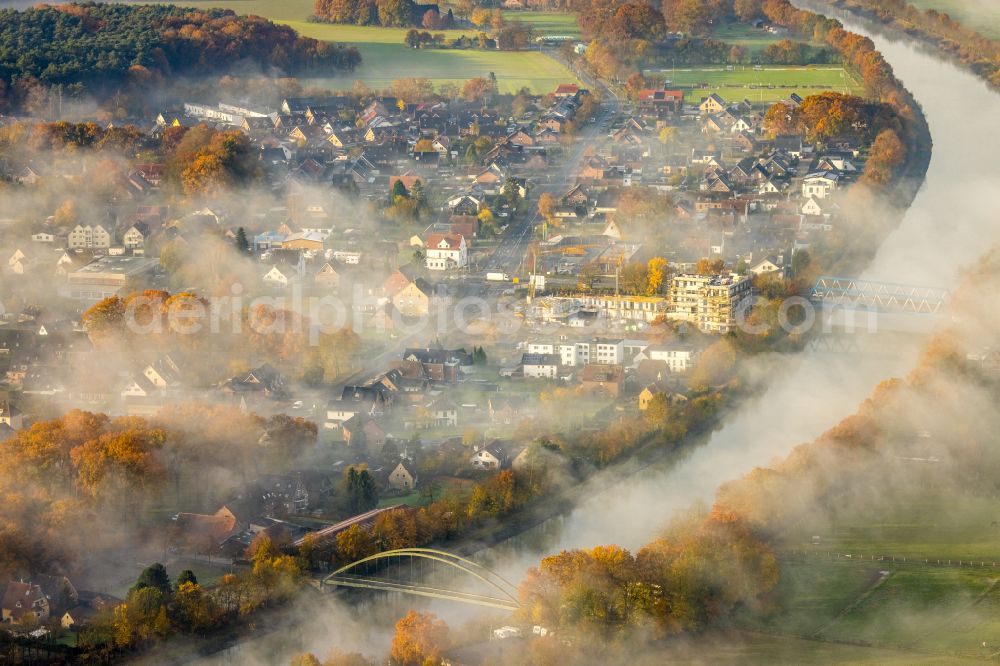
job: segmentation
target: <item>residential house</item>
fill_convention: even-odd
[[[33,615],[36,621],[48,618],[50,611],[49,602],[42,590],[40,585],[34,583],[19,581],[9,581],[7,585],[0,606],[0,618],[4,624],[14,624],[22,622],[25,615]]]
[[[230,394],[243,396],[250,395],[262,395],[268,397],[280,398],[284,397],[286,391],[283,377],[274,367],[266,363],[253,369],[245,375],[229,379],[223,386],[223,390]]]
[[[274,265],[262,277],[262,281],[267,285],[281,287],[287,287],[292,284],[299,281],[300,276],[294,267],[286,265]]]
[[[458,408],[448,397],[444,396],[436,400],[427,407],[430,416],[434,423],[439,427],[456,427],[458,424]]]
[[[428,235],[425,245],[425,259],[427,268],[431,270],[450,270],[464,268],[468,265],[468,249],[465,238],[458,234],[435,234]]]
[[[368,453],[372,454],[380,452],[385,443],[386,433],[370,416],[358,414],[343,422],[342,427],[342,433],[346,445],[360,449],[366,449]]]
[[[463,349],[406,348],[401,356],[405,361],[417,362],[421,364],[427,378],[432,382],[456,383],[462,373],[467,372],[472,365],[472,356]]]
[[[431,302],[434,292],[433,286],[421,277],[414,280],[409,281],[391,297],[391,303],[403,317],[421,317],[429,314]]]
[[[699,112],[703,114],[716,114],[726,110],[727,104],[724,99],[715,93],[713,93],[699,103]]]
[[[684,373],[691,369],[698,356],[698,352],[693,347],[683,345],[679,346],[651,346],[641,353],[647,358],[654,361],[662,361],[666,363],[669,371],[676,373]]]
[[[802,206],[800,210],[803,215],[818,216],[829,216],[827,209],[815,196],[810,196]]]
[[[672,113],[676,113],[680,111],[682,107],[684,99],[684,93],[680,90],[668,90],[646,89],[640,91],[638,99],[638,105],[640,110],[662,116]]]
[[[144,223],[138,222],[128,228],[122,235],[122,243],[127,250],[134,250],[143,248],[145,242],[149,234],[148,226]]]
[[[522,408],[522,401],[516,398],[501,396],[503,397],[490,397],[488,401],[488,409],[490,421],[495,425],[511,425],[516,423]]]
[[[449,199],[446,204],[453,214],[458,215],[478,215],[481,206],[483,202],[483,197],[470,193],[466,193],[455,196]]]
[[[828,197],[839,187],[840,175],[834,172],[821,172],[808,173],[803,179],[802,184],[802,196],[807,198],[824,199]]]
[[[371,417],[380,416],[393,405],[392,391],[380,384],[366,386],[344,386],[339,398],[328,401],[326,420],[324,427],[331,429],[339,427],[345,422],[359,415]]]
[[[400,462],[390,471],[387,481],[389,486],[399,490],[411,490],[415,488],[417,484],[417,473],[415,468],[405,460]]]
[[[7,397],[0,400],[0,423],[15,431],[23,429],[23,415],[21,411],[11,403]]]
[[[668,388],[664,382],[653,382],[645,386],[638,394],[638,409],[641,411],[646,411],[657,396],[665,396],[673,402],[676,394]],[[684,399],[680,396],[677,396],[678,399]]]
[[[526,353],[522,355],[521,364],[523,376],[526,378],[543,379],[555,379],[561,367],[561,358],[559,354],[549,353],[538,354]]]
[[[98,250],[102,249],[107,250],[111,245],[111,235],[101,224],[91,225],[82,225],[78,224],[68,233],[67,244],[70,249],[93,249]]]
[[[499,440],[495,440],[485,447],[476,447],[476,451],[470,459],[471,466],[476,469],[489,470],[497,470],[509,468],[512,460],[509,444],[503,442]]]
[[[336,290],[340,284],[341,276],[330,262],[325,262],[314,274],[313,278],[315,286],[323,288]]]
[[[623,368],[619,365],[589,364],[583,367],[580,378],[582,387],[585,392],[612,398],[617,398],[621,393],[623,386]]]
[[[767,274],[783,274],[784,268],[778,261],[776,257],[770,256],[758,262],[749,268],[749,272],[756,276]]]

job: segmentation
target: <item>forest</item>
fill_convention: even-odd
[[[362,62],[358,49],[299,36],[294,30],[257,16],[238,16],[231,10],[196,10],[168,5],[85,4],[43,5],[23,11],[0,9],[0,107],[21,105],[42,94],[45,86],[63,85],[73,92],[101,93],[124,84],[155,85],[167,77],[179,75],[199,76],[227,71],[239,65],[291,73],[323,69],[352,70]]]
[[[313,19],[321,22],[398,27],[419,26],[436,29],[454,27],[454,17],[451,8],[442,16],[437,4],[419,4],[411,0],[316,0]]]

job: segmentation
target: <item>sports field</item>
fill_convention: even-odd
[[[740,65],[731,70],[720,66],[703,68],[646,70],[646,74],[664,78],[672,84],[685,88],[694,86],[685,93],[687,101],[694,102],[715,92],[728,101],[738,101],[746,98],[753,102],[769,102],[787,98],[793,91],[804,97],[827,90],[862,94],[862,88],[844,68],[835,66],[762,66],[758,69],[748,65]]]

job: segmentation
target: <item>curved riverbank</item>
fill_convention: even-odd
[[[809,351],[794,357],[765,356],[758,360],[757,371],[769,374],[769,389],[743,404],[704,444],[678,460],[648,466],[626,480],[598,491],[564,517],[555,517],[480,553],[477,558],[515,579],[540,557],[555,550],[613,542],[633,547],[646,541],[672,513],[698,501],[710,501],[719,485],[753,468],[783,457],[799,442],[809,441],[853,411],[879,381],[910,369],[920,346],[919,338],[885,356],[870,358]],[[901,224],[880,247],[864,274],[873,279],[921,284],[932,280],[943,286],[954,286],[962,270],[988,246],[1000,240],[1000,228],[989,223],[993,215],[992,184],[1000,175],[1000,168],[992,159],[1000,148],[1000,137],[981,127],[983,118],[1000,117],[1000,99],[972,74],[928,55],[922,47],[869,31],[846,15],[841,19],[850,30],[868,33],[920,104],[935,142],[926,176]],[[339,617],[336,632],[329,617],[298,629],[302,639],[296,649],[312,649],[322,653],[332,643],[348,650],[375,644],[385,634],[373,633],[370,622],[348,622]],[[258,649],[247,642],[226,655],[217,663],[246,662]],[[453,622],[469,617],[469,610],[432,602],[430,608]]]

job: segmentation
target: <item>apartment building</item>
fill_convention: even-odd
[[[726,275],[707,275],[685,274],[674,276],[671,281],[669,301],[669,318],[692,322],[701,330],[708,333],[727,333],[737,325],[738,318],[745,316],[751,306],[752,284],[750,279],[733,273]]]

